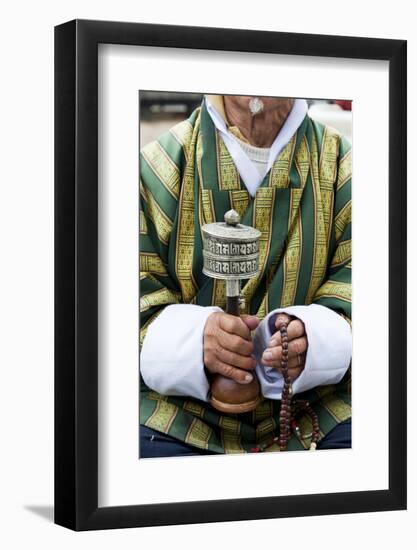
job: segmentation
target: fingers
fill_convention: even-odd
[[[294,358],[297,362],[297,356],[300,356],[306,352],[308,343],[306,336],[302,336],[304,337],[294,339],[288,343],[288,357],[289,365]],[[273,346],[275,347],[270,347],[265,350],[262,357],[262,363],[267,366],[273,366],[277,367],[281,365],[282,351],[282,346]]]
[[[304,368],[303,366],[301,367],[299,367],[291,369],[288,370],[288,375],[291,381],[293,381],[300,375]],[[278,370],[280,370],[279,368]]]
[[[218,341],[221,347],[232,352],[234,352],[244,356],[250,356],[253,351],[253,345],[252,341],[244,339],[242,337],[235,334],[230,334],[227,332],[220,330],[218,337]]]
[[[305,335],[305,327],[303,322],[298,319],[294,319],[289,322],[287,329],[288,339],[290,341],[301,337]],[[272,336],[268,347],[281,346],[281,334],[278,329]]]
[[[304,366],[305,362],[305,358],[306,354],[304,353],[299,355],[295,355],[288,359],[288,369]],[[262,358],[262,363],[266,366],[277,368],[280,370],[282,365],[281,364],[281,352],[277,353],[272,353],[273,359],[269,360]],[[274,350],[276,349],[278,348],[274,348]]]
[[[294,369],[303,369],[305,365],[305,360],[306,354],[304,353],[305,354],[295,356],[290,359],[289,358],[288,365],[289,371],[293,370]],[[281,364],[278,364],[280,365],[276,367],[278,371],[282,371]]]
[[[239,368],[236,368],[227,363],[225,363],[220,360],[216,361],[216,362],[212,371],[213,372],[220,374],[228,378],[232,379],[241,384],[248,384],[253,380],[253,376],[248,372]]]
[[[292,317],[290,315],[280,312],[282,313],[278,313],[278,314],[275,321],[275,326],[278,330],[279,329],[281,324],[284,323],[288,325],[291,321]]]
[[[228,333],[237,335],[246,340],[250,340],[251,338],[250,330],[243,320],[239,317],[234,316],[227,314],[223,314],[220,318],[220,328],[224,331]]]
[[[294,381],[301,373],[305,367],[305,363],[306,353],[293,357],[288,360],[288,375],[291,381]],[[276,368],[276,370],[282,374],[282,370],[280,361],[276,361],[278,362],[274,362],[268,363],[264,362],[265,365]]]
[[[253,351],[253,345],[251,337],[251,331],[248,325],[252,326],[256,326],[259,322],[255,316],[246,316],[246,324],[241,318],[230,315],[223,315],[220,319],[220,331],[218,336],[219,342],[222,348],[229,351],[242,356],[250,356]]]
[[[241,318],[245,324],[246,324],[250,331],[255,330],[259,324],[259,320],[256,316],[248,315],[242,315]]]
[[[253,352],[253,344],[250,337],[250,330],[247,325],[239,318],[222,313],[215,312],[208,317],[204,330],[203,341],[203,358],[204,364],[208,371],[212,373],[218,373],[239,383],[244,384],[253,381],[253,376],[249,371],[255,368],[256,364],[255,360],[251,355]],[[249,325],[257,321],[251,320]]]
[[[231,366],[237,367],[241,369],[248,370],[253,370],[256,366],[256,362],[254,358],[250,356],[245,356],[235,352],[230,351],[229,349],[221,348],[218,352],[217,357],[218,355],[219,360]]]

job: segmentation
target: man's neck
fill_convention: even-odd
[[[285,98],[276,103],[273,107],[267,107],[259,113],[254,115],[250,112],[249,105],[249,97],[247,106],[243,105],[235,101],[233,96],[224,96],[224,101],[225,111],[228,121],[231,126],[237,126],[242,133],[251,145],[258,147],[270,147],[283,125],[294,104],[294,100],[289,98]]]

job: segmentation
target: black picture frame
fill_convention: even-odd
[[[80,20],[74,20],[55,27],[55,374],[55,523],[76,530],[85,530],[333,514],[406,509],[406,162],[406,40],[397,40],[242,30]],[[97,347],[98,325],[98,150],[98,43],[151,46],[378,60],[389,61],[389,378],[389,488],[384,490],[286,496],[112,507],[98,507],[98,352]]]

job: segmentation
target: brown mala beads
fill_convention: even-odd
[[[281,399],[281,404],[279,416],[279,433],[278,444],[281,452],[287,449],[288,442],[291,436],[291,427],[294,420],[294,413],[292,405],[292,383],[289,375],[288,360],[288,342],[287,323],[283,322],[278,326],[281,336],[282,353],[281,364],[281,368],[284,381]],[[316,449],[320,433],[319,422],[317,415],[308,402],[297,402],[298,407],[298,412],[304,412],[309,415],[312,423],[312,428],[310,450]]]
[[[293,429],[301,440],[310,439],[310,450],[316,450],[318,441],[320,434],[319,420],[317,415],[308,401],[296,399],[293,404],[292,396],[293,396],[291,377],[289,376],[288,359],[288,343],[287,322],[282,322],[277,329],[280,331],[282,349],[281,368],[284,381],[281,399],[281,403],[279,415],[279,436],[273,438],[269,441],[251,449],[251,452],[263,452],[276,443],[278,444],[280,451],[286,451],[288,444]],[[307,435],[302,435],[295,417],[305,413],[310,417],[312,425],[312,432]]]
[[[310,450],[316,450],[320,432],[318,416],[317,415],[308,402],[304,403],[304,410],[310,416],[312,423],[312,428],[313,426],[311,437]]]
[[[278,443],[281,451],[285,451],[287,447],[291,434],[291,409],[292,385],[288,370],[288,342],[287,323],[284,322],[279,325],[278,329],[281,335],[282,355],[281,362],[281,366],[284,382],[281,399],[281,404],[279,416],[279,438]]]

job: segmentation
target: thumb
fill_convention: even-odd
[[[248,328],[252,331],[252,330],[256,329],[259,324],[260,321],[259,320],[256,316],[250,315],[242,315],[241,317],[244,322]]]
[[[279,314],[278,312],[275,322],[275,326],[278,330],[280,326],[283,323],[287,325],[289,324],[291,320],[291,316],[288,315],[288,314],[281,312]]]

